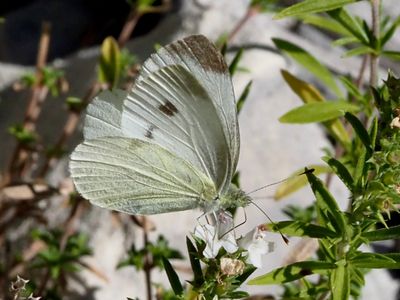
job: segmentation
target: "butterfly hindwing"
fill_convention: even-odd
[[[70,171],[78,192],[84,197],[99,206],[131,214],[150,214],[192,209],[204,205],[215,197],[216,193],[213,182],[191,165],[167,150],[157,145],[138,139],[115,137],[104,137],[99,139],[87,140],[78,146],[71,156]]]

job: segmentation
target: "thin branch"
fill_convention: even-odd
[[[227,42],[229,42],[233,40],[233,39],[237,34],[250,19],[254,16],[260,13],[260,7],[256,5],[250,5],[247,10],[246,13],[239,21],[229,34],[227,40]]]
[[[48,88],[43,85],[43,70],[46,64],[46,60],[48,55],[50,40],[50,23],[46,22],[43,22],[36,63],[35,83],[31,91],[31,95],[25,113],[23,127],[29,131],[34,132],[39,115],[40,115],[42,106],[48,94]],[[13,154],[9,164],[8,172],[5,176],[4,181],[1,185],[5,185],[22,175],[24,168],[26,171],[26,166],[29,155],[29,150],[26,149],[19,140]]]
[[[380,0],[371,0],[371,5],[372,27],[372,33],[376,44],[378,47],[377,43],[379,43],[380,25]],[[378,74],[379,58],[377,54],[371,54],[370,57],[371,57],[370,62],[370,85],[374,87],[377,85],[378,81]]]

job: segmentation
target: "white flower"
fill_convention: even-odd
[[[206,247],[204,250],[203,255],[207,258],[215,258],[217,255],[222,246],[228,253],[232,253],[237,251],[238,247],[236,241],[233,231],[226,233],[220,238],[218,237],[217,228],[209,224],[199,225],[195,227],[194,235],[199,238],[206,242]]]
[[[264,226],[258,226],[253,230],[248,233],[242,238],[238,242],[240,247],[247,250],[248,254],[248,261],[256,267],[261,269],[262,265],[262,256],[273,251],[274,247],[274,243],[266,240],[266,231]]]

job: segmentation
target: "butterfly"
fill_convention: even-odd
[[[231,79],[227,65],[222,55],[208,39],[201,35],[192,35],[161,48],[145,61],[133,88],[128,92],[118,90],[101,92],[88,106],[83,130],[84,140],[73,152],[70,159],[70,173],[77,190],[82,196],[98,206],[130,214],[139,214],[146,215],[200,208],[205,212],[213,212],[231,207],[245,206],[250,203],[250,198],[241,190],[231,183],[238,162],[240,138],[234,93]]]

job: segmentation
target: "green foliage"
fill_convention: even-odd
[[[400,226],[375,230],[377,222],[385,224],[385,217],[398,212],[396,207],[400,202],[400,110],[400,80],[390,72],[384,83],[364,91],[351,77],[340,77],[339,81],[320,63],[303,49],[289,42],[274,38],[277,48],[285,53],[312,73],[324,83],[325,87],[335,93],[335,87],[348,93],[345,98],[336,94],[340,101],[327,101],[319,90],[286,71],[282,71],[282,75],[290,87],[300,98],[304,105],[290,111],[279,119],[284,122],[295,123],[320,122],[332,139],[332,143],[335,148],[335,154],[328,153],[323,159],[327,164],[331,173],[337,176],[347,187],[351,195],[347,210],[341,210],[336,200],[329,191],[328,186],[315,176],[317,172],[306,174],[316,201],[314,205],[308,208],[288,207],[286,212],[292,220],[267,224],[271,230],[291,236],[310,237],[318,239],[319,249],[315,260],[298,262],[275,270],[251,280],[249,284],[278,284],[287,283],[283,297],[290,298],[315,299],[330,295],[332,299],[347,299],[360,296],[366,270],[376,268],[399,268],[400,255],[396,253],[379,254],[360,251],[360,247],[366,243],[400,238]],[[338,37],[334,44],[348,48],[343,57],[357,55],[377,57],[390,54],[396,57],[399,53],[389,53],[384,47],[393,35],[399,23],[399,17],[392,21],[383,15],[380,20],[380,33],[375,36],[373,28],[368,26],[365,21],[348,13],[343,5],[353,1],[314,1],[306,0],[282,11],[277,17],[295,16],[309,24],[335,33]],[[279,187],[277,191],[294,190],[304,185],[297,183],[293,189],[291,179]],[[309,282],[305,277],[312,274],[319,274],[318,284]],[[339,132],[345,123],[348,133]],[[336,121],[336,131],[332,131],[332,121]],[[375,114],[378,109],[379,115]]]
[[[101,48],[101,54],[99,62],[98,73],[98,80],[100,83],[104,83],[108,84],[112,88],[116,87],[120,79],[121,71],[121,53],[117,41],[112,37],[107,37],[103,42]]]
[[[92,254],[92,251],[88,245],[88,236],[81,234],[75,234],[68,237],[64,246],[61,246],[61,241],[63,238],[63,232],[55,230],[51,231],[44,231],[34,230],[32,233],[32,237],[45,243],[46,248],[38,253],[31,265],[32,268],[45,268],[49,270],[52,278],[57,279],[65,273],[73,273],[79,271],[78,262],[84,256]]]
[[[35,142],[37,138],[35,134],[29,130],[25,128],[21,124],[17,124],[12,126],[8,128],[8,133],[15,137],[16,140],[22,144],[26,146],[28,146]]]
[[[171,265],[165,260],[166,269],[170,283],[176,295],[182,295],[182,299],[212,299],[216,296],[220,299],[240,299],[249,296],[247,292],[237,290],[243,283],[256,269],[252,265],[245,263],[246,259],[242,251],[238,251],[233,254],[229,254],[222,248],[214,259],[204,258],[203,251],[206,245],[203,241],[195,238],[195,244],[188,238],[186,239],[189,257],[193,272],[194,280],[187,282],[191,285],[190,289],[184,290],[177,275],[173,269],[168,267]],[[222,259],[229,259],[233,261],[241,262],[242,267],[233,273],[226,271],[222,266]],[[206,266],[203,270],[201,267],[201,262]]]
[[[183,257],[180,252],[174,249],[169,247],[168,242],[161,234],[155,243],[149,242],[141,249],[137,250],[134,244],[131,247],[127,254],[128,256],[126,259],[122,260],[118,263],[117,268],[120,268],[128,266],[134,266],[138,270],[143,270],[146,268],[153,269],[151,268],[157,267],[162,270],[164,267],[164,259],[182,259]],[[147,262],[148,265],[146,265],[146,260]]]

